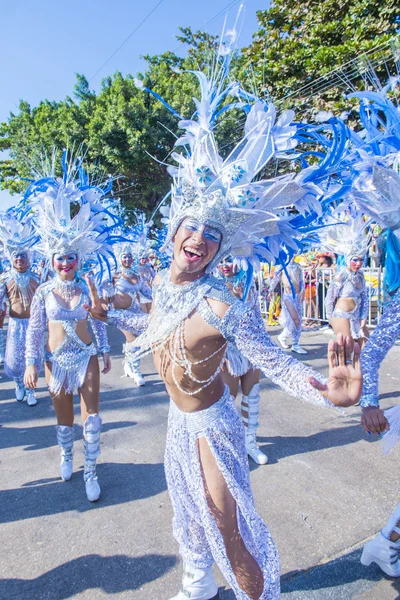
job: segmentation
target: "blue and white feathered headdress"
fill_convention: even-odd
[[[39,238],[32,223],[32,219],[28,217],[22,218],[15,210],[11,209],[0,216],[0,244],[6,257],[11,260],[17,254],[25,251],[30,259],[31,257],[33,248]]]
[[[117,227],[121,224],[121,220],[110,208],[114,202],[110,201],[107,195],[111,191],[112,182],[108,181],[103,185],[91,184],[82,166],[82,157],[70,157],[65,150],[62,157],[63,174],[61,179],[52,173],[31,183],[26,192],[22,204],[26,211],[33,213],[32,221],[39,239],[36,249],[44,256],[51,260],[55,253],[64,254],[71,252],[77,253],[82,262],[88,254],[97,256],[101,274],[105,265],[110,273],[110,260],[114,260],[111,244],[119,238],[114,233]]]
[[[294,206],[308,195],[313,202],[321,193],[315,185],[299,180],[295,173],[268,180],[256,180],[257,176],[273,158],[290,158],[297,143],[295,136],[297,127],[292,123],[295,114],[289,110],[278,117],[275,105],[267,103],[243,91],[236,82],[227,82],[231,53],[237,32],[233,30],[222,40],[210,77],[201,72],[193,72],[200,82],[201,98],[195,99],[196,111],[192,118],[184,119],[158,95],[145,87],[141,81],[136,80],[136,85],[155,96],[176,116],[180,118],[179,126],[184,132],[175,144],[176,148],[184,148],[184,153],[173,152],[172,157],[178,165],[168,169],[173,179],[171,204],[169,214],[168,233],[164,247],[168,246],[182,221],[187,217],[193,217],[205,224],[217,228],[222,234],[222,240],[217,254],[207,266],[207,272],[212,272],[220,260],[229,253],[243,257],[254,255],[254,244],[263,239],[279,238],[279,243],[273,243],[267,248],[269,258],[278,258],[281,246],[293,244],[294,231],[285,217],[282,221],[279,215],[285,207]],[[220,156],[214,131],[220,116],[230,109],[240,109],[246,113],[243,136],[225,160]],[[227,104],[227,98],[234,96],[236,100]]]

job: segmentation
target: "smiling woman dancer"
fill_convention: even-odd
[[[45,356],[45,376],[57,419],[57,439],[61,449],[60,476],[66,482],[72,477],[74,411],[73,406],[73,393],[79,393],[84,439],[84,481],[88,501],[97,501],[100,496],[100,488],[96,473],[96,460],[100,453],[101,419],[99,415],[100,375],[97,355],[98,349],[103,356],[104,367],[102,373],[109,373],[111,366],[109,348],[105,326],[94,319],[91,324],[97,343],[96,349],[88,329],[88,314],[82,306],[88,302],[87,284],[79,278],[77,272],[86,255],[100,249],[104,243],[96,241],[102,229],[101,218],[91,215],[90,204],[84,204],[72,220],[70,215],[71,205],[75,199],[75,206],[81,195],[78,189],[76,198],[72,198],[71,188],[73,183],[67,175],[65,183],[60,180],[46,181],[45,197],[42,205],[36,208],[35,224],[41,239],[38,249],[50,259],[55,278],[37,288],[31,307],[31,317],[27,334],[25,386],[35,389],[43,360],[44,334],[47,327],[48,333]]]
[[[218,597],[218,589],[212,575],[212,566],[214,559],[239,600],[276,600],[279,596],[279,559],[272,537],[257,512],[251,490],[243,424],[221,373],[228,342],[233,343],[246,358],[289,393],[318,405],[348,405],[358,401],[362,382],[357,345],[352,359],[352,342],[339,336],[338,342],[331,342],[329,350],[330,375],[328,384],[319,382],[311,369],[286,355],[272,343],[261,319],[239,299],[232,296],[225,283],[211,275],[223,257],[230,253],[239,256],[238,248],[251,252],[256,238],[276,238],[270,247],[279,252],[286,242],[293,244],[292,229],[287,219],[281,221],[282,194],[287,194],[282,180],[252,183],[274,154],[296,145],[291,138],[296,129],[290,125],[293,113],[286,113],[275,123],[275,108],[260,101],[248,105],[244,137],[225,160],[219,155],[213,131],[221,103],[237,85],[232,82],[225,89],[224,82],[228,72],[230,40],[221,45],[221,61],[217,58],[209,82],[204,74],[197,74],[202,83],[202,99],[196,101],[196,120],[181,120],[180,125],[185,131],[176,146],[185,145],[185,152],[173,154],[180,166],[172,170],[174,178],[169,226],[165,247],[173,241],[173,258],[170,271],[161,273],[154,283],[154,302],[147,329],[136,341],[139,355],[152,352],[156,366],[171,398],[165,460],[166,477],[174,512],[174,531],[184,562],[183,589],[173,600],[210,600]],[[139,334],[143,327],[143,317],[112,309],[107,316],[106,307],[92,289],[91,315]],[[308,191],[292,181],[298,198],[305,198]]]
[[[340,333],[346,336],[350,336],[357,341],[362,349],[369,337],[369,332],[367,328],[368,306],[368,292],[364,276],[361,269],[370,238],[364,234],[366,226],[363,216],[359,215],[348,225],[337,225],[325,233],[323,244],[323,248],[345,256],[346,266],[337,271],[331,282],[325,299],[326,315],[335,333]]]

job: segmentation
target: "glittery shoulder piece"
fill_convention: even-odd
[[[49,292],[53,290],[55,286],[55,280],[54,278],[38,286],[36,290],[36,294],[41,300],[45,299],[45,298]]]
[[[210,287],[211,286],[206,295],[207,298],[211,298],[217,300],[230,306],[238,302],[242,302],[236,297],[234,297],[224,281],[213,276],[209,278]]]
[[[198,313],[202,316],[205,321],[219,331],[227,341],[234,341],[234,330],[244,313],[248,308],[242,301],[235,297],[234,298],[228,290],[229,298],[225,302],[225,294],[218,294],[208,293],[206,297],[201,301],[197,309]],[[206,298],[216,299],[227,305],[228,307],[223,317],[221,317],[214,312]]]

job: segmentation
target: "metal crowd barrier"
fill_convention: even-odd
[[[314,321],[321,323],[327,323],[325,304],[326,293],[329,286],[335,273],[334,269],[317,268],[312,270],[304,268],[303,273],[305,288],[305,299],[303,305],[303,320]],[[383,272],[381,268],[363,268],[362,271],[366,280],[368,295],[368,318],[367,323],[368,327],[372,327],[376,326],[380,319],[382,312],[384,298],[383,297]]]
[[[318,268],[311,270],[306,267],[303,271],[303,275],[305,287],[305,297],[303,305],[303,320],[319,323],[322,325],[328,323],[326,316],[325,300],[327,290],[336,271],[335,269],[330,269]],[[384,302],[383,287],[383,278],[384,274],[382,268],[363,268],[362,271],[366,280],[368,291],[368,319],[367,323],[368,327],[372,327],[376,326],[380,319]],[[269,303],[261,293],[259,296],[260,308],[263,315],[267,315]],[[261,275],[259,275],[259,291],[263,288],[264,283]]]

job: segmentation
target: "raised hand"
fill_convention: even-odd
[[[108,302],[104,299],[99,298],[95,284],[93,280],[87,275],[85,275],[85,279],[88,285],[90,294],[91,301],[91,305],[83,305],[84,308],[89,312],[92,317],[101,321],[106,322],[107,315],[108,309]]]
[[[352,337],[345,337],[339,333],[336,341],[331,340],[328,347],[328,359],[329,367],[328,384],[323,384],[314,378],[309,378],[310,384],[319,391],[326,398],[336,406],[351,406],[357,403],[361,397],[363,380],[360,362],[360,348],[358,344],[353,342]]]

